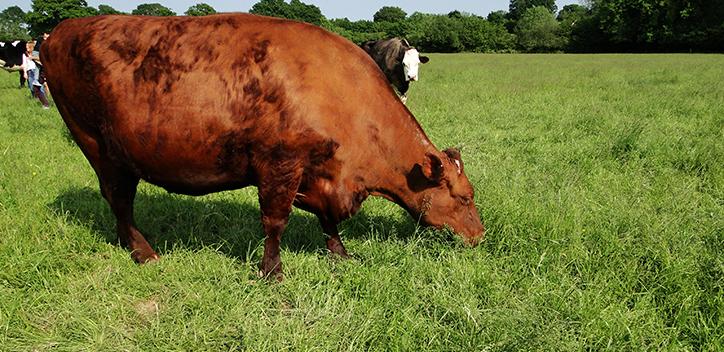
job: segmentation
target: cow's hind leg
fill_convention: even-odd
[[[287,224],[293,201],[296,195],[302,177],[302,168],[296,161],[282,161],[277,163],[276,168],[260,174],[259,193],[259,199],[263,228],[266,235],[263,258],[260,265],[261,275],[265,277],[272,277],[280,281],[283,279],[282,266],[280,255],[280,243],[282,234]]]

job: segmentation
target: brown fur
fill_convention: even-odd
[[[254,185],[258,187],[263,227],[267,236],[261,268],[263,273],[280,275],[279,242],[293,204],[317,215],[328,238],[328,248],[334,253],[347,257],[335,225],[354,214],[368,195],[380,195],[393,200],[427,224],[439,227],[447,224],[473,244],[483,237],[483,228],[472,200],[472,188],[464,173],[458,173],[453,160],[434,147],[409,111],[402,105],[373,61],[356,45],[317,27],[296,22],[242,14],[226,14],[213,16],[160,18],[128,16],[104,16],[63,21],[42,47],[42,58],[60,113],[99,178],[101,190],[117,218],[119,239],[131,249],[135,260],[142,263],[158,257],[135,226],[132,211],[136,186],[140,178],[173,192],[196,195]],[[409,187],[410,178],[425,178],[423,186]],[[431,159],[435,172],[426,171]]]

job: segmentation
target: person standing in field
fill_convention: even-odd
[[[47,32],[43,32],[42,35],[35,40],[35,45],[34,52],[38,52],[39,53],[41,47],[44,41],[48,39],[49,35],[49,33]]]
[[[49,38],[49,32],[43,32],[41,36],[36,39],[35,43],[35,47],[33,51],[33,57],[39,61],[40,54],[39,53],[43,42]],[[45,82],[43,69],[41,68],[37,77],[41,84],[41,89],[43,94],[47,97],[49,91],[47,83]]]
[[[22,73],[30,91],[31,97],[34,97],[33,87],[32,82],[35,76],[35,69],[38,67],[32,59],[32,52],[34,48],[34,43],[30,40],[26,45],[25,51],[23,52],[22,59]]]
[[[31,93],[31,97],[37,97],[41,102],[44,109],[49,109],[49,104],[47,98],[45,97],[44,90],[40,81],[39,69],[33,58],[33,51],[35,44],[34,42],[27,42],[26,51],[23,55],[23,64],[22,64],[24,76],[27,80],[27,83]]]

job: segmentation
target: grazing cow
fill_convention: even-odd
[[[293,205],[317,215],[327,239],[327,246],[330,252],[347,258],[336,224],[356,213],[368,195],[382,196],[400,205],[423,224],[439,227],[448,226],[470,244],[478,243],[485,233],[473,200],[473,189],[467,177],[458,151],[451,149],[442,152],[435,148],[409,110],[400,102],[373,61],[357,46],[343,38],[315,26],[287,20],[243,14],[226,14],[198,17],[101,16],[67,20],[58,25],[41,49],[41,57],[59,110],[72,135],[98,176],[101,190],[116,218],[119,241],[130,249],[134,260],[141,263],[159,258],[133,222],[133,201],[140,178],[174,193],[196,195],[257,185],[263,227],[266,237],[260,272],[281,278],[280,241]],[[341,57],[347,64],[337,65]]]
[[[429,58],[425,56],[420,56],[418,51],[405,40],[400,38],[385,39],[387,40],[368,41],[360,45],[374,60],[384,73],[390,83],[396,88],[400,95],[401,100],[405,103],[407,99],[407,92],[411,81],[417,81],[419,78],[419,65],[429,62]]]

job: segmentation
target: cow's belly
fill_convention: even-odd
[[[250,144],[240,138],[238,133],[212,126],[211,122],[207,125],[199,124],[174,123],[166,119],[154,119],[166,123],[150,124],[130,124],[125,127],[115,127],[109,141],[110,151],[116,160],[132,170],[136,175],[150,183],[163,187],[171,192],[196,195],[243,187],[251,184],[253,180],[249,176],[249,166]]]

